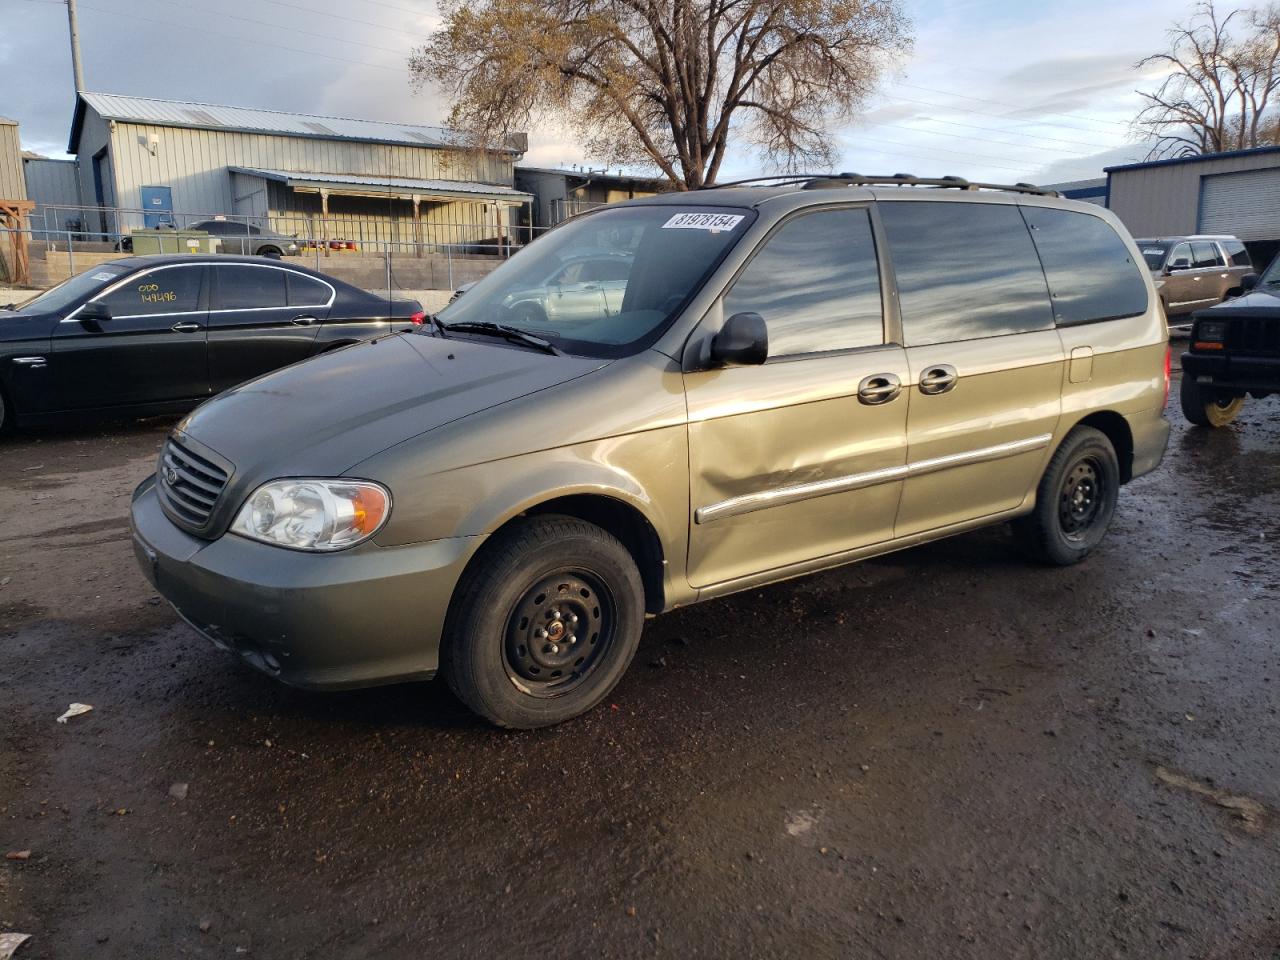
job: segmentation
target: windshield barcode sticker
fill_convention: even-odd
[[[696,229],[716,232],[734,229],[738,223],[744,219],[744,215],[734,215],[703,213],[681,213],[673,216],[663,225],[663,229]]]

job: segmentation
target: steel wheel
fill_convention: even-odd
[[[1076,463],[1066,474],[1059,497],[1059,525],[1067,539],[1078,542],[1082,540],[1103,509],[1104,495],[1100,481],[1100,465],[1094,457],[1088,457]]]
[[[504,648],[505,665],[509,676],[516,688],[529,695],[542,698],[561,697],[585,681],[600,661],[606,657],[616,628],[616,610],[612,594],[600,579],[585,571],[560,571],[544,577],[524,592],[508,620]]]

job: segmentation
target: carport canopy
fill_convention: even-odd
[[[532,200],[532,195],[507,186],[466,181],[436,180],[321,173],[307,173],[232,166],[229,171],[285,184],[292,191],[317,193],[322,196],[391,197],[413,202],[448,202],[462,200],[492,203],[507,206],[520,206]]]

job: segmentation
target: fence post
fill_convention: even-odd
[[[448,268],[448,282],[450,291],[455,290],[452,257],[452,244],[446,244],[446,248]]]
[[[68,278],[72,277],[76,275],[74,260],[72,231],[66,230],[69,265],[69,271]]]

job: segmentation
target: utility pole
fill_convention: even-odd
[[[84,84],[78,30],[78,23],[76,5],[76,0],[65,0],[68,12],[71,52],[75,89],[77,94],[83,92]]]

